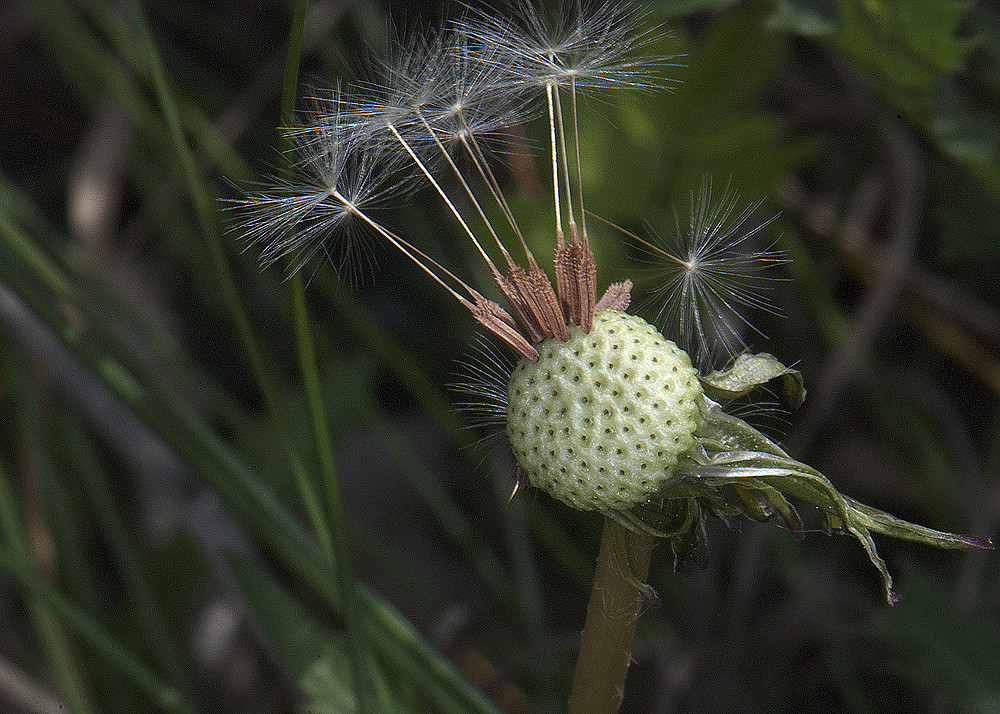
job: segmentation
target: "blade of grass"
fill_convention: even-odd
[[[152,702],[165,711],[176,712],[197,712],[196,708],[185,699],[178,691],[159,681],[151,671],[130,653],[123,648],[95,621],[84,613],[70,601],[31,571],[10,548],[0,548],[0,568],[23,588],[29,596],[38,600],[50,609],[109,663],[149,696]]]
[[[214,197],[208,189],[196,166],[192,152],[187,142],[174,93],[168,82],[167,76],[151,33],[142,4],[139,0],[131,0],[129,5],[136,28],[136,58],[151,80],[160,111],[166,124],[174,161],[179,164],[195,213],[200,231],[208,246],[210,259],[214,262],[217,274],[221,281],[220,288],[224,291],[234,317],[240,322],[240,330],[248,344],[248,348],[256,347],[249,321],[242,307],[221,242]],[[254,350],[250,358],[263,364],[263,357]]]
[[[304,607],[265,569],[250,561],[231,553],[226,553],[223,559],[233,575],[255,619],[266,634],[268,641],[299,683],[307,697],[305,704],[306,710],[319,712],[336,711],[351,714],[358,711],[357,702],[353,689],[349,650],[344,638],[339,636]],[[320,667],[328,672],[328,687],[322,692],[309,692],[307,678]]]
[[[76,475],[80,480],[94,513],[96,524],[109,548],[114,565],[124,585],[125,594],[146,636],[146,642],[159,669],[170,683],[193,702],[196,698],[194,686],[183,659],[166,624],[164,613],[149,584],[138,549],[129,535],[129,529],[116,504],[110,484],[93,451],[93,447],[82,426],[65,408],[58,414],[59,439],[63,442]]]
[[[318,498],[306,473],[301,458],[295,450],[287,426],[290,422],[284,415],[272,369],[268,364],[237,289],[227,255],[222,245],[215,202],[198,171],[183,131],[176,102],[139,0],[131,0],[130,5],[137,28],[137,41],[141,46],[145,69],[151,77],[156,95],[172,141],[174,157],[180,164],[188,191],[194,205],[198,225],[207,244],[209,259],[214,269],[218,288],[222,292],[232,320],[235,324],[253,371],[257,385],[273,418],[280,440],[284,445],[307,511],[318,539],[328,553],[333,554],[333,537]]]
[[[340,601],[325,553],[305,532],[246,465],[221,442],[131,350],[107,328],[102,319],[88,307],[57,268],[11,222],[5,212],[0,212],[0,236],[14,252],[0,261],[0,279],[4,280],[50,329],[211,488],[221,496],[244,524],[314,593],[332,610],[340,612]],[[366,618],[366,637],[379,654],[420,687],[423,695],[439,711],[496,712],[495,706],[457,674],[452,666],[423,641],[402,617],[362,586],[358,588]],[[70,324],[42,293],[25,281],[28,275],[35,275],[55,294],[76,307],[92,333],[100,338],[106,351],[97,348],[78,326]],[[118,359],[134,367],[134,374],[123,368]]]
[[[527,509],[527,515],[532,529],[538,539],[560,565],[560,569],[567,574],[581,586],[586,587],[590,586],[590,573],[593,569],[592,558],[588,558],[578,543],[568,536],[564,527],[549,513],[539,508]]]
[[[386,420],[380,420],[377,426],[386,445],[424,503],[428,506],[452,541],[456,544],[491,590],[505,611],[521,619],[537,643],[547,637],[547,625],[532,552],[522,515],[508,511],[501,516],[508,539],[510,568],[504,567],[481,541],[475,529],[461,510],[455,505],[438,478],[424,468],[408,445]],[[431,414],[458,447],[466,451],[478,447],[477,437],[408,350],[384,330],[359,303],[350,291],[332,289],[328,283],[322,283],[325,296],[336,304],[339,313],[358,334],[370,353],[377,356],[422,407]],[[590,563],[553,520],[548,519],[541,543],[566,543],[565,551],[573,550],[575,569],[581,583],[588,586]],[[486,454],[495,474],[503,469],[494,454]],[[552,682],[552,671],[542,671],[543,688],[556,691],[544,685]],[[527,525],[534,530],[539,531],[539,519],[532,517]],[[375,405],[366,411],[373,414],[381,413]],[[503,574],[513,572],[513,585]],[[498,498],[496,503],[503,503],[505,498]]]
[[[370,405],[365,411],[372,426],[393,460],[401,469],[420,500],[433,514],[449,539],[468,561],[490,591],[498,604],[505,610],[507,615],[517,615],[517,596],[512,587],[508,570],[475,530],[469,519],[450,496],[440,482],[428,469],[398,429],[385,415],[379,405]]]
[[[225,562],[234,575],[258,621],[268,635],[268,639],[291,669],[311,700],[306,706],[309,711],[326,712],[357,712],[358,708],[351,681],[350,649],[345,637],[333,631],[310,611],[266,570],[235,554],[225,553]],[[412,711],[415,706],[404,707],[399,695],[379,700],[384,712]],[[412,689],[407,688],[406,694],[412,699]]]
[[[88,514],[82,510],[76,496],[76,485],[72,480],[73,470],[67,470],[52,438],[51,413],[60,408],[59,399],[53,399],[51,385],[34,370],[30,375],[25,374],[22,389],[32,388],[38,408],[25,409],[21,419],[27,430],[25,435],[36,458],[43,488],[45,524],[51,535],[60,581],[67,596],[85,613],[107,626],[109,619],[109,609],[98,578],[100,570],[92,553]],[[92,656],[90,649],[85,648],[75,656],[79,670],[84,673],[90,686],[90,697],[96,710],[102,711],[110,700],[117,704],[128,701],[133,690]],[[184,695],[192,696],[193,689]],[[119,704],[118,711],[124,711]]]
[[[351,668],[358,710],[364,714],[376,714],[386,708],[387,701],[377,702],[371,658],[365,639],[350,549],[350,542],[322,393],[306,305],[303,280],[300,272],[295,272],[289,282],[289,294],[292,307],[300,372],[303,380],[316,453],[320,466],[320,474],[326,498],[326,513],[337,579],[351,657]],[[306,0],[297,0],[294,5],[282,91],[281,118],[284,126],[291,126],[297,90],[299,66],[307,6]],[[282,170],[291,171],[287,164]]]
[[[507,571],[485,547],[475,546],[480,540],[472,525],[452,500],[435,475],[427,472],[402,438],[385,420],[378,422],[383,439],[422,500],[507,610],[518,610],[509,603],[518,601],[520,612],[515,612],[539,641],[545,637],[547,629],[530,546],[521,515],[505,513],[503,517],[516,586],[512,588],[506,580],[499,587],[495,575]],[[359,303],[351,291],[335,290],[327,283],[321,283],[325,296],[336,305],[339,316],[347,321],[366,346],[367,351],[376,356],[391,371],[426,412],[430,413],[458,447],[466,451],[477,447],[477,437],[408,350],[384,330]],[[558,551],[559,558],[572,564],[571,570],[583,585],[589,585],[590,562],[555,521],[533,508],[527,525],[541,536],[539,541]],[[504,469],[492,453],[487,458],[495,473]],[[378,407],[366,410],[377,415]]]
[[[428,710],[445,714],[471,714],[475,712],[499,714],[499,709],[457,674],[450,663],[436,656],[419,634],[387,604],[370,595],[365,589],[361,591],[369,617],[366,623],[366,629],[371,638],[390,636],[399,647],[379,648],[380,653],[400,675],[407,678],[429,703]]]
[[[32,204],[19,188],[0,175],[0,210],[7,212],[15,223],[24,227],[52,257],[54,261],[80,288],[81,292],[91,296],[99,304],[104,303],[103,311],[114,315],[124,334],[133,334],[138,341],[150,347],[153,360],[174,368],[178,381],[188,385],[190,391],[232,430],[244,429],[249,419],[230,393],[225,391],[217,379],[179,347],[176,340],[161,327],[136,308],[135,301],[125,298],[96,273],[90,263],[84,261],[72,245],[68,245],[58,228]]]
[[[320,466],[320,473],[326,497],[326,515],[330,536],[332,553],[336,567],[336,585],[340,594],[351,653],[351,663],[359,711],[374,714],[382,709],[376,704],[375,689],[370,671],[370,657],[361,621],[360,606],[350,553],[350,543],[333,453],[307,312],[301,276],[297,274],[292,277],[290,287],[300,368],[304,383],[315,448]]]
[[[152,352],[165,363],[178,368],[176,373],[192,386],[191,391],[209,399],[210,406],[225,419],[230,428],[238,429],[245,424],[246,418],[227,394],[223,392],[215,380],[177,348],[176,344],[140,315],[135,313],[129,301],[124,299],[96,276],[86,265],[82,265],[74,252],[66,248],[66,242],[58,237],[54,228],[4,177],[0,176],[0,210],[26,221],[45,239],[44,244],[56,253],[59,268],[84,284],[107,303],[106,308],[111,310],[122,323],[135,329],[134,334],[152,347]],[[312,488],[301,459],[294,450],[289,449],[289,459],[292,465],[292,472],[303,496],[303,501],[318,538],[327,549],[322,536],[329,530],[322,523],[324,519],[319,499],[307,497]],[[127,364],[132,369],[145,368],[145,363],[133,360]],[[41,269],[44,260],[37,258],[30,261]],[[54,279],[50,275],[47,279],[50,283]]]
[[[73,712],[84,713],[94,711],[86,694],[86,689],[71,653],[69,644],[52,609],[32,592],[26,599],[32,621],[43,647],[56,685],[68,709]],[[5,465],[0,461],[0,526],[6,546],[0,552],[18,568],[26,572],[31,570],[31,558],[25,529],[19,514],[12,481]]]
[[[76,6],[59,0],[40,0],[31,4],[30,9],[39,29],[38,35],[47,46],[51,60],[73,88],[80,103],[89,108],[97,108],[110,101],[125,110],[138,135],[130,159],[128,178],[132,189],[145,199],[144,210],[139,218],[133,219],[132,230],[139,222],[143,231],[156,220],[161,233],[177,242],[177,250],[187,269],[205,287],[204,296],[213,307],[220,296],[225,301],[225,293],[218,290],[214,263],[205,260],[203,243],[193,239],[200,231],[189,226],[175,227],[182,217],[166,209],[176,200],[177,189],[172,181],[164,181],[164,165],[172,166],[171,141],[165,137],[161,120],[148,99],[146,90],[137,86],[136,77],[151,77],[144,63],[136,62],[130,72],[123,66],[120,56],[109,54],[105,40],[96,38],[92,25],[80,18]],[[130,33],[123,31],[124,23],[118,22],[105,31],[125,58],[141,56]],[[96,25],[106,26],[104,15],[88,7]],[[230,152],[226,164],[239,160]],[[130,232],[126,227],[126,239]]]
[[[109,97],[125,108],[137,126],[147,129],[148,135],[153,136],[152,128],[157,124],[155,115],[148,103],[120,65],[112,58],[79,19],[74,6],[55,0],[40,0],[27,6],[39,28],[38,36],[47,44],[52,62],[74,87],[81,102],[86,106],[95,106]]]
[[[335,285],[327,281],[316,280],[326,297],[336,309],[340,319],[344,319],[357,334],[369,353],[376,356],[392,373],[400,384],[404,386],[425,411],[432,415],[459,447],[470,447],[476,440],[443,392],[419,365],[419,360],[414,357],[409,349],[386,331],[363,306],[350,290],[338,290]]]
[[[220,170],[223,174],[233,179],[244,179],[250,176],[250,167],[231,147],[208,116],[189,97],[177,96],[178,116],[198,147]],[[110,4],[96,0],[83,0],[80,4],[95,27],[101,30],[115,48],[138,70],[145,70],[147,65],[141,60],[141,51],[132,31],[122,13]],[[142,79],[152,79],[147,72]]]
[[[532,545],[523,501],[519,501],[511,505],[503,522],[508,555],[515,583],[513,589],[517,596],[522,620],[529,638],[531,652],[538,657],[537,665],[531,673],[538,685],[547,709],[554,711],[561,706],[561,697],[554,666],[555,660],[539,651],[542,643],[548,641],[551,634],[545,608],[545,601],[538,575],[538,565]],[[498,501],[503,501],[507,494],[502,493],[503,486],[499,479],[493,478]]]

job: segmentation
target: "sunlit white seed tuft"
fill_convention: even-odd
[[[356,224],[358,215],[406,193],[406,187],[382,152],[372,151],[355,129],[344,122],[344,102],[338,89],[326,96],[314,98],[310,108],[300,115],[301,123],[284,131],[291,145],[292,176],[275,178],[260,191],[230,202],[240,217],[246,248],[260,248],[260,265],[265,266],[287,259],[293,272],[307,263],[318,253],[327,256],[341,278],[353,280],[366,270],[371,261],[371,233]]]
[[[659,305],[656,320],[666,334],[675,337],[700,367],[710,369],[717,360],[726,361],[750,349],[744,336],[748,331],[764,336],[751,320],[752,312],[778,313],[765,294],[779,278],[766,272],[787,261],[782,253],[771,248],[755,249],[750,245],[774,218],[756,224],[751,220],[760,203],[750,204],[733,217],[740,196],[727,188],[718,202],[713,202],[710,182],[705,182],[693,200],[689,224],[685,230],[678,224],[672,237],[644,244],[656,265],[650,302]]]
[[[515,4],[514,20],[497,16],[493,11],[474,8],[454,25],[475,44],[493,50],[493,60],[515,86],[534,87],[552,84],[597,89],[619,86],[662,88],[666,85],[659,71],[667,60],[639,52],[662,34],[658,30],[636,31],[645,24],[644,13],[628,2],[595,2],[584,8],[577,2],[560,2],[552,14],[548,16],[531,0],[521,0]]]

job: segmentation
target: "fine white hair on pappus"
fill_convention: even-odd
[[[507,425],[508,387],[515,362],[493,342],[481,335],[477,335],[475,343],[470,352],[457,362],[454,381],[449,384],[449,388],[456,396],[455,407],[467,417],[470,426],[502,429]]]
[[[298,270],[319,253],[327,256],[340,278],[355,280],[371,262],[371,232],[360,228],[357,219],[360,212],[373,210],[390,201],[396,201],[405,190],[405,182],[386,162],[386,157],[367,148],[358,134],[344,119],[345,100],[339,88],[311,99],[308,108],[299,115],[299,123],[286,129],[292,168],[291,175],[274,177],[244,198],[230,201],[231,207],[239,213],[245,249],[258,248],[262,267],[288,258],[291,272]]]
[[[597,2],[563,1],[549,14],[530,0],[511,2],[511,18],[479,5],[469,4],[467,13],[453,23],[455,27],[479,46],[496,48],[492,59],[507,76],[512,86],[528,88],[550,85],[594,89],[622,86],[661,89],[669,85],[660,71],[672,58],[652,56],[645,53],[648,46],[665,34],[660,28],[648,22],[647,12],[634,3],[602,1]]]

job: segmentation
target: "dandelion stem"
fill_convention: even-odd
[[[621,528],[615,523],[605,518],[594,580],[587,612],[581,645],[568,705],[568,714],[614,714],[620,707],[635,634],[637,620],[644,601],[639,591],[624,577],[615,553],[613,528]],[[641,580],[646,579],[654,541],[653,536],[627,531],[629,565],[634,576]]]

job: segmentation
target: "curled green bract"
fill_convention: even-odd
[[[882,577],[886,599],[891,605],[899,600],[892,588],[892,578],[872,539],[874,533],[948,549],[992,549],[992,542],[984,537],[947,533],[909,522],[845,496],[819,471],[790,457],[780,446],[741,419],[728,414],[712,399],[704,397],[700,411],[701,421],[695,433],[697,446],[678,467],[673,479],[662,487],[655,498],[626,514],[609,514],[624,525],[669,540],[677,563],[704,549],[704,532],[698,515],[708,512],[729,523],[733,517],[744,516],[760,521],[776,518],[797,538],[803,538],[802,522],[789,498],[812,504],[825,514],[827,533],[847,533],[858,539]]]
[[[725,370],[715,371],[699,378],[705,393],[717,400],[735,399],[747,395],[759,387],[766,385],[773,385],[783,404],[793,408],[800,406],[804,400],[806,394],[801,373],[784,365],[772,355],[765,353],[755,354],[745,353],[738,356],[730,368]]]

